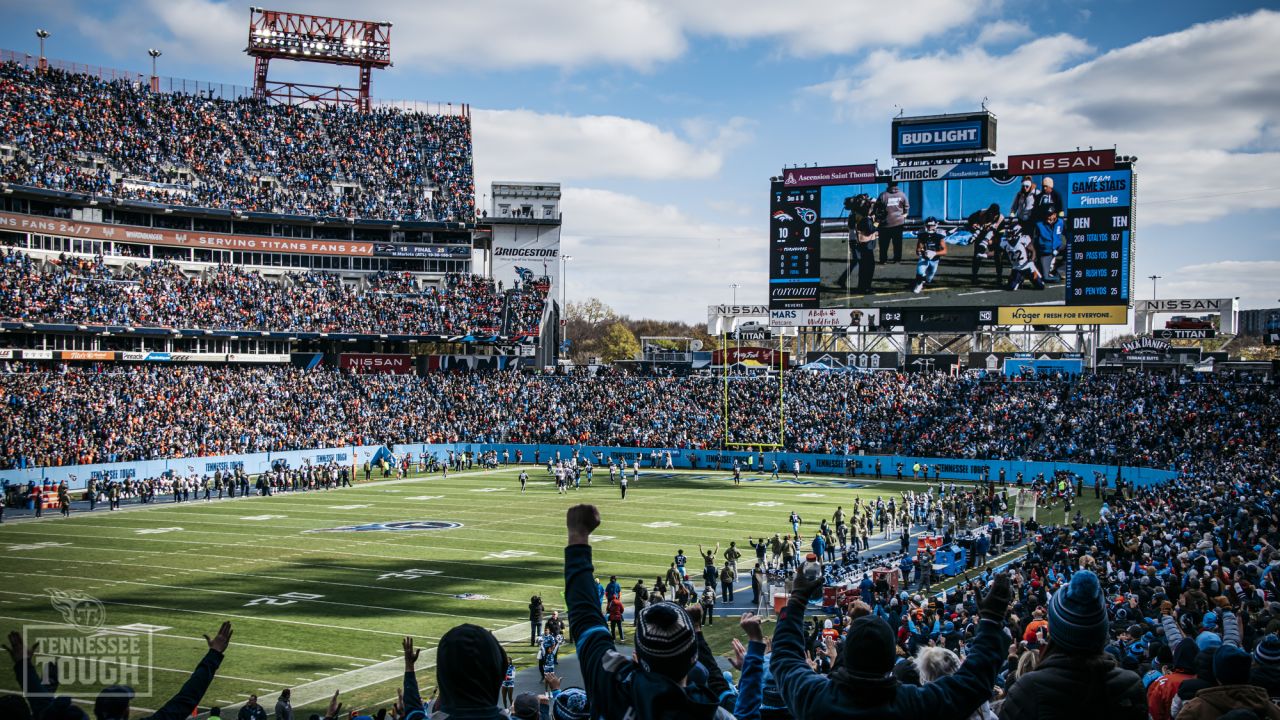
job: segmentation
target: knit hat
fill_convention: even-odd
[[[683,609],[671,602],[659,602],[644,608],[637,617],[635,635],[635,650],[639,661],[644,670],[661,674],[677,681],[684,679],[693,665],[696,657],[695,631],[691,619]]]
[[[878,617],[870,615],[857,618],[849,628],[840,657],[842,664],[833,675],[838,675],[845,680],[856,683],[890,684],[894,682],[891,672],[896,662],[894,633],[888,624]]]
[[[1109,623],[1104,605],[1104,600],[1098,578],[1092,571],[1080,570],[1075,573],[1068,584],[1057,591],[1050,600],[1048,608],[1049,634],[1053,644],[1070,654],[1084,655],[1101,652],[1107,642]]]
[[[1269,665],[1280,664],[1280,636],[1273,633],[1265,636],[1258,644],[1255,648],[1253,655],[1255,662]]]
[[[1212,632],[1205,632],[1197,636],[1195,641],[1199,649],[1203,652],[1211,652],[1222,646],[1222,640],[1220,636]]]
[[[1249,654],[1235,646],[1225,645],[1216,650],[1213,662],[1214,674],[1220,685],[1239,685],[1248,684],[1252,660]]]
[[[1202,627],[1207,630],[1211,630],[1216,628],[1218,618],[1216,613],[1212,611],[1208,611],[1204,616],[1202,620]]]
[[[506,656],[500,644],[489,630],[473,624],[461,624],[444,633],[437,648],[437,678],[442,706],[451,712],[464,707],[490,707],[496,702],[508,663]]]
[[[552,705],[552,720],[587,720],[589,716],[589,704],[587,694],[584,689],[575,687],[562,690],[556,697]]]

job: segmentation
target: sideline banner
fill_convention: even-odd
[[[351,446],[294,451],[56,467],[0,470],[0,479],[15,484],[68,481],[71,489],[83,489],[89,478],[112,480],[158,477],[171,470],[179,475],[206,474],[240,468],[251,475],[269,470],[273,461],[286,460],[291,467],[298,467],[307,461],[317,464],[332,462],[355,467],[391,451],[397,459],[410,451],[415,459],[425,454],[444,460],[449,451],[482,453],[492,450],[500,455],[506,449],[513,464],[519,450],[525,463],[545,463],[549,459],[570,457],[575,449],[594,463],[612,460],[629,465],[639,459],[643,472],[654,471],[655,456],[659,472],[665,463],[665,453],[671,452],[673,466],[678,469],[717,470],[731,468],[735,458],[750,472],[769,474],[774,460],[779,464],[779,484],[807,485],[826,481],[791,478],[795,461],[800,460],[800,475],[858,476],[855,486],[874,480],[876,460],[880,460],[883,480],[896,480],[897,466],[901,462],[905,480],[912,480],[912,467],[918,463],[938,468],[943,478],[976,481],[987,467],[995,480],[1003,468],[1011,485],[1020,471],[1028,483],[1040,472],[1050,478],[1056,470],[1068,470],[1081,476],[1090,487],[1096,471],[1103,473],[1113,482],[1118,477],[1141,486],[1173,479],[1177,473],[1166,469],[1056,462],[982,460],[890,455],[849,455],[772,452],[758,452],[737,451],[488,443],[416,443],[391,446]]]

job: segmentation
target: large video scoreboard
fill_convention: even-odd
[[[1010,157],[1008,168],[992,170],[990,163],[976,161],[907,165],[883,174],[870,165],[788,169],[770,185],[770,310],[796,311],[782,317],[803,326],[807,310],[863,308],[892,318],[925,310],[973,309],[979,325],[1024,321],[1028,324],[1109,324],[1126,322],[1132,282],[1133,172],[1109,150]],[[894,229],[881,211],[872,211],[875,236],[853,232],[849,209],[860,194],[878,202],[902,202],[906,208],[905,221]],[[1078,308],[1081,312],[1050,311],[1053,306]]]

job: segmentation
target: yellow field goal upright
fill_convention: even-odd
[[[780,337],[778,348],[773,351],[768,370],[774,371],[773,360],[777,360],[778,396],[778,431],[776,442],[766,442],[762,440],[749,442],[729,442],[730,397],[729,384],[731,379],[737,380],[750,378],[750,375],[737,375],[730,372],[731,366],[738,366],[737,355],[734,362],[729,361],[730,339],[728,333],[721,333],[721,357],[723,381],[723,430],[722,445],[726,448],[744,447],[780,449],[784,447],[785,439],[784,375],[785,369],[785,357],[782,346],[783,342]],[[741,341],[735,339],[738,348],[741,349]]]

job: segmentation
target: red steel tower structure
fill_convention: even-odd
[[[247,54],[255,58],[254,97],[286,104],[321,106],[354,105],[362,110],[370,109],[370,90],[372,69],[390,67],[390,35],[391,23],[345,19],[269,10],[251,6]],[[359,88],[350,88],[268,80],[268,66],[272,59],[354,66],[359,67]]]

